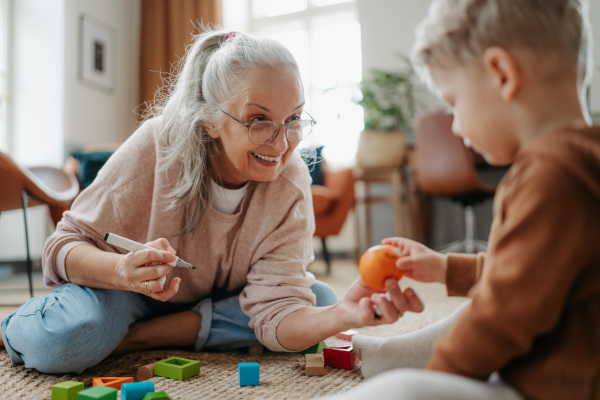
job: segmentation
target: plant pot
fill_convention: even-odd
[[[400,167],[404,164],[406,149],[406,136],[404,132],[398,131],[379,131],[365,130],[360,134],[356,156],[357,167],[366,168]]]

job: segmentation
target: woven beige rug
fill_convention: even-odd
[[[198,353],[179,350],[146,351],[110,358],[80,375],[50,375],[12,365],[5,350],[0,348],[0,399],[31,399],[40,400],[51,399],[51,386],[69,379],[84,382],[86,388],[92,387],[92,377],[136,376],[138,367],[172,356],[187,358],[201,361],[200,374],[182,381],[158,377],[152,378],[156,391],[165,391],[173,400],[220,399],[305,399],[346,391],[361,383],[360,365],[351,370],[346,370],[326,367],[324,376],[304,376],[304,356],[299,353],[276,353],[265,351],[262,355],[252,356],[245,351],[225,352],[202,352]],[[426,303],[426,310],[420,314],[408,313],[395,324],[376,327],[367,327],[358,329],[361,333],[374,336],[385,337],[411,332],[442,318],[450,313],[463,302],[464,298],[448,298],[442,285],[421,283],[403,280],[400,286],[405,287],[409,285],[416,289]],[[339,295],[343,294],[356,275],[356,266],[348,262],[344,263],[336,262],[331,276],[320,275],[318,266],[313,267],[317,278],[331,284]],[[260,385],[253,387],[240,387],[238,383],[237,366],[238,362],[258,362],[260,366]],[[334,337],[325,340],[328,346],[348,345],[347,341]]]

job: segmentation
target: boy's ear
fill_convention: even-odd
[[[512,54],[502,47],[493,46],[486,49],[483,56],[484,66],[487,71],[491,74],[503,100],[508,101],[513,100],[521,85],[521,73],[518,64]]]

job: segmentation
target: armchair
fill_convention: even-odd
[[[323,256],[327,266],[327,274],[331,273],[331,259],[326,244],[326,238],[340,233],[349,212],[354,207],[354,187],[355,181],[352,169],[348,168],[339,170],[331,170],[323,161],[323,185],[317,185],[313,184],[311,188],[312,190],[313,204],[315,215],[316,228],[314,236],[320,238],[322,243]]]
[[[30,295],[33,297],[32,264],[29,249],[29,238],[27,228],[27,206],[45,204],[49,206],[55,225],[61,218],[63,213],[51,212],[55,210],[61,210],[63,206],[68,206],[79,192],[79,185],[75,176],[53,167],[39,167],[29,168],[21,167],[7,155],[0,152],[0,185],[2,192],[0,199],[0,212],[18,209],[23,209],[27,257],[26,261]]]

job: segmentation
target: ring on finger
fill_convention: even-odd
[[[153,293],[153,292],[149,287],[149,281],[145,281],[145,291],[148,293]]]

